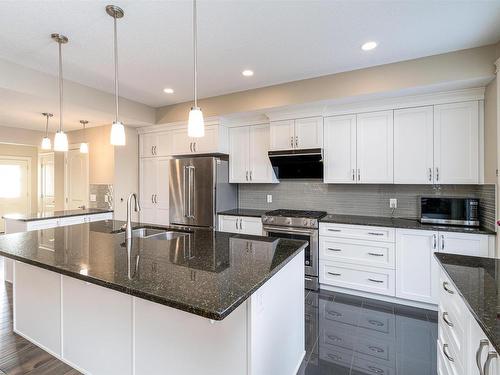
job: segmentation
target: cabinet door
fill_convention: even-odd
[[[321,148],[323,147],[323,117],[315,117],[311,118],[295,119],[295,146],[300,149]]]
[[[263,230],[261,218],[249,217],[240,217],[240,221],[241,233],[242,233],[250,235],[262,235]]]
[[[433,184],[433,106],[403,109],[394,111],[394,183],[407,184]]]
[[[157,196],[155,197],[156,209],[156,223],[158,224],[165,225],[169,224],[169,162],[170,158],[159,158],[157,165]]]
[[[329,117],[325,119],[324,134],[324,183],[355,183],[356,179],[356,115],[348,115],[342,116]]]
[[[219,226],[218,231],[225,232],[235,233],[239,233],[240,232],[239,225],[239,220],[240,218],[236,216],[223,215],[219,215]]]
[[[157,147],[155,151],[157,156],[167,156],[171,155],[172,149],[171,150],[172,133],[170,132],[161,132],[163,133],[158,133],[157,138]]]
[[[434,106],[434,150],[435,182],[441,184],[479,184],[479,120],[478,101],[468,102],[439,105]]]
[[[462,233],[446,232],[439,232],[439,246],[440,252],[483,257],[489,257],[489,243],[487,235]]]
[[[158,159],[154,158],[149,159],[140,159],[140,203],[142,209],[155,209],[155,195],[157,195],[158,177]]]
[[[437,251],[438,233],[434,231],[413,230],[397,229],[396,234],[396,297],[417,301],[429,303],[438,303],[438,288],[439,270],[437,262],[434,258],[433,253]]]
[[[177,155],[188,154],[194,152],[192,148],[192,142],[191,138],[189,138],[187,133],[187,129],[176,129],[171,132],[171,145],[172,155]]]
[[[276,121],[270,123],[270,150],[286,150],[293,149],[295,144],[294,120],[285,120],[283,121]]]
[[[198,138],[189,138],[192,143],[193,153],[205,153],[218,152],[218,126],[205,126],[205,136]]]
[[[357,115],[357,176],[358,182],[365,183],[393,183],[393,111],[390,110]]]
[[[230,154],[229,163],[229,183],[243,183],[248,182],[248,172],[249,168],[248,164],[249,152],[249,127],[238,127],[229,129],[229,156]]]
[[[272,183],[274,174],[268,155],[269,145],[269,125],[266,124],[249,127],[249,167],[248,165],[249,173],[249,181],[255,183]]]
[[[155,156],[155,146],[157,146],[157,134],[155,133],[146,133],[140,135],[140,156],[143,157],[148,157]]]

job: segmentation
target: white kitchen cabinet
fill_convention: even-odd
[[[479,105],[477,101],[466,102],[438,105],[434,106],[434,178],[436,183],[443,184],[479,184]]]
[[[310,118],[306,118],[291,120],[273,121],[270,125],[270,149],[274,151],[283,150],[298,149],[323,148],[323,117],[312,117]]]
[[[441,252],[475,256],[484,257],[494,257],[494,249],[489,249],[489,239],[487,235],[452,232],[447,232],[439,231],[439,251]]]
[[[394,111],[394,183],[403,184],[433,184],[433,179],[434,158],[433,149],[433,129],[434,125],[433,118],[433,106],[402,109]]]
[[[232,128],[229,130],[229,148],[230,156],[229,160],[230,176],[230,183],[272,183],[276,181],[268,155],[269,141],[269,125],[265,124]]]
[[[139,153],[140,157],[145,157],[166,156],[170,155],[171,149],[171,138],[170,133],[166,132],[160,132],[158,133],[145,133],[140,136],[140,147]]]
[[[357,159],[357,180],[361,183],[393,183],[393,162],[394,158],[393,151],[393,110],[365,113],[357,115]]]
[[[169,132],[171,139],[171,155],[201,154],[222,152],[223,153],[227,153],[227,130],[225,127],[218,125],[207,125],[205,128],[205,133],[204,137],[194,138],[188,136],[187,126],[179,129],[175,129]]]
[[[437,304],[438,300],[438,291],[437,287],[439,275],[439,270],[437,262],[434,258],[433,254],[438,250],[438,232],[421,230],[397,229],[396,232],[396,297],[416,301],[428,303]]]
[[[487,374],[492,375],[500,375],[499,357],[494,348],[474,318],[469,314],[468,318],[467,344],[468,344],[465,361],[467,362],[467,368],[466,375],[483,375]],[[486,367],[489,372],[483,372],[488,356],[489,354],[491,358],[489,363]]]
[[[347,115],[345,116],[338,116],[325,118],[324,129],[324,183],[356,183],[356,115]]]
[[[262,235],[263,233],[262,221],[260,217],[234,216],[230,215],[218,215],[218,226],[217,230],[223,232],[238,233],[252,235]]]
[[[140,162],[140,200],[141,206],[140,217],[140,221],[145,223],[165,225],[169,223],[169,158],[143,158]]]

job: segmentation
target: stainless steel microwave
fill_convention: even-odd
[[[420,221],[423,223],[428,223],[454,225],[469,226],[479,226],[479,199],[475,198],[440,197],[439,197],[420,197]]]

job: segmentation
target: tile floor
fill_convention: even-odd
[[[420,309],[337,293],[325,291],[315,292],[306,292],[305,318],[306,322],[306,356],[298,375],[353,375],[364,374],[387,375],[436,375],[437,312]]]

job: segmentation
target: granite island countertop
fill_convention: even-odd
[[[308,242],[302,241],[226,233],[203,229],[194,230],[181,227],[169,227],[186,234],[171,240],[157,240],[149,238],[134,238],[127,248],[124,232],[120,230],[123,221],[109,220],[0,236],[0,255],[58,273],[211,319],[222,320],[304,249]],[[134,227],[167,228],[167,227],[134,224]]]
[[[500,310],[500,297],[499,293],[500,279],[500,259],[441,253],[434,253],[438,262],[450,278],[456,289],[463,299],[466,305],[490,341],[495,347],[496,351],[500,353],[500,322],[499,318]]]
[[[34,221],[53,219],[68,217],[97,214],[104,213],[109,213],[114,211],[112,210],[99,209],[91,208],[86,209],[64,210],[57,211],[41,212],[36,212],[29,214],[7,214],[1,217],[4,219],[23,221],[25,222]]]
[[[320,222],[329,223],[360,225],[373,226],[388,227],[408,229],[439,231],[455,232],[475,234],[480,234],[495,235],[497,234],[493,231],[484,227],[471,227],[446,225],[426,224],[422,224],[419,220],[408,218],[397,218],[353,215],[345,215],[329,214],[321,219]]]

